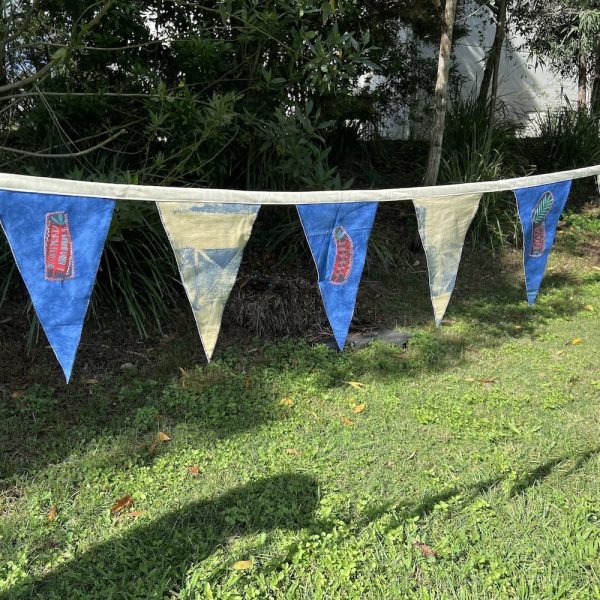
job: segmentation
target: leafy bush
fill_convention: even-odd
[[[325,189],[343,186],[339,176],[329,164],[330,147],[323,135],[335,124],[326,113],[337,99],[354,95],[357,78],[370,68],[368,34],[353,34],[348,28],[337,26],[343,12],[327,2],[286,0],[245,0],[167,3],[158,0],[142,3],[125,0],[115,2],[100,23],[85,36],[85,43],[64,52],[63,64],[25,93],[0,99],[0,170],[66,178],[162,185],[258,189]],[[142,336],[164,323],[179,295],[180,287],[172,253],[153,207],[138,203],[121,203],[112,225],[93,298],[93,307],[106,306],[131,316]],[[93,12],[90,2],[53,0],[40,9],[37,3],[6,8],[17,12],[20,34],[3,48],[9,64],[27,64],[31,70],[40,70],[48,61],[47,46],[64,48]],[[92,153],[56,160],[48,154],[81,152],[122,130],[127,132]],[[14,274],[14,264],[4,242],[0,243],[0,270]],[[0,283],[0,303],[13,288],[18,277],[8,276]],[[15,80],[23,75],[18,70],[6,74]]]
[[[583,108],[576,110],[570,106],[561,109],[537,115],[533,122],[539,132],[532,149],[532,158],[535,162],[538,172],[550,172],[582,167],[600,163],[600,115]]]
[[[522,126],[510,118],[506,109],[502,104],[498,106],[491,131],[489,131],[489,106],[481,104],[474,96],[465,100],[458,100],[453,103],[448,112],[439,182],[445,184],[496,180],[527,174],[526,169],[527,161],[522,155],[518,135]],[[483,242],[503,246],[508,242],[517,239],[519,234],[518,217],[515,206],[514,199],[511,194],[484,194],[471,230],[474,242]]]

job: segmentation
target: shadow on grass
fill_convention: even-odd
[[[393,510],[398,515],[389,526],[390,530],[396,529],[408,519],[415,517],[425,518],[432,513],[441,502],[446,502],[460,495],[462,505],[470,504],[483,494],[490,491],[507,480],[508,475],[503,475],[465,486],[454,486],[436,494],[427,496],[413,503],[402,503],[398,504],[388,503],[368,512],[360,524],[363,527]],[[556,467],[570,462],[574,463],[572,468],[567,471],[568,476],[581,469],[591,460],[600,455],[600,445],[579,453],[566,455],[550,459],[518,478],[513,482],[508,491],[508,498],[512,499],[522,494],[532,487],[541,483],[550,476]]]
[[[318,500],[318,485],[314,479],[303,474],[291,473],[255,481],[212,500],[194,503],[161,517],[154,521],[129,528],[122,536],[98,545],[61,566],[45,577],[27,580],[0,597],[4,600],[39,598],[45,600],[99,598],[117,598],[136,600],[165,597],[183,586],[189,568],[205,559],[218,548],[226,545],[231,538],[244,535],[270,532],[274,530],[298,530],[310,527]],[[227,570],[232,565],[224,564],[221,570]]]
[[[139,455],[148,432],[184,422],[201,429],[206,438],[232,436],[286,416],[278,401],[288,392],[283,387],[289,384],[303,387],[309,379],[314,393],[346,385],[348,378],[398,382],[430,372],[440,372],[457,366],[468,359],[467,352],[494,347],[525,335],[535,336],[551,319],[572,316],[582,308],[565,293],[552,294],[530,308],[525,301],[522,283],[517,284],[513,270],[516,259],[515,255],[505,264],[495,257],[471,254],[464,262],[455,295],[448,313],[449,320],[459,318],[469,325],[468,333],[442,329],[436,332],[431,325],[411,338],[408,351],[384,344],[339,354],[324,347],[313,348],[294,339],[275,344],[246,344],[245,348],[221,347],[214,364],[197,369],[199,341],[190,327],[183,337],[163,345],[156,343],[137,368],[89,381],[78,379],[69,387],[46,376],[37,384],[24,389],[0,384],[0,488],[10,487],[13,475],[25,472],[30,474],[49,464],[59,463],[71,454],[85,452],[84,444],[111,435],[125,435],[131,447],[129,454]],[[422,273],[417,284],[414,274],[404,282],[395,282],[405,294],[392,290],[373,303],[386,310],[387,323],[422,323],[424,318],[431,322],[430,300],[427,291],[427,275]],[[579,282],[575,274],[549,273],[544,283],[544,291],[576,287]],[[12,360],[7,345],[1,344],[0,362]],[[84,346],[81,359],[83,363],[91,361]]]
[[[146,525],[139,525],[127,530],[122,536],[98,545],[44,577],[27,580],[0,597],[2,600],[33,599],[47,600],[97,598],[119,598],[135,600],[164,596],[177,591],[185,584],[187,572],[233,538],[237,536],[282,530],[310,530],[322,526],[313,518],[318,499],[318,483],[312,478],[302,474],[290,473],[253,482],[212,500],[195,503],[168,514]],[[508,480],[506,474],[466,486],[455,486],[437,494],[427,495],[414,502],[382,505],[351,525],[358,530],[393,510],[394,517],[386,529],[391,531],[403,526],[407,519],[428,516],[436,510],[436,506],[460,495],[460,505],[466,505]],[[573,473],[600,454],[600,446],[583,452],[550,459],[514,481],[507,491],[508,499],[517,497],[533,486],[541,484],[560,464],[574,463],[568,473]],[[204,580],[219,578],[232,565],[225,564],[202,574]],[[260,553],[260,546],[248,551]],[[235,558],[248,559],[249,555]]]

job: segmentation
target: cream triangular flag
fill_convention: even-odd
[[[454,288],[466,233],[477,211],[482,194],[471,194],[445,197],[414,199],[420,235],[426,255],[428,265],[430,289],[436,325],[440,326]]]
[[[157,202],[160,215],[176,257],[182,281],[192,308],[200,336],[207,358],[211,359],[220,329],[223,310],[236,279],[245,246],[250,236],[260,205]]]

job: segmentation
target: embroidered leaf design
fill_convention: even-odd
[[[73,278],[73,247],[70,230],[66,213],[62,212],[56,212],[46,214],[44,241],[45,279],[52,281],[62,281]]]
[[[341,284],[345,283],[351,273],[353,261],[353,243],[351,238],[344,228],[338,225],[333,231],[333,237],[335,242],[336,254],[331,276],[330,281],[335,284]]]
[[[552,193],[547,191],[543,194],[535,208],[532,214],[532,218],[533,224],[538,225],[544,222],[552,207],[554,203],[554,197]]]

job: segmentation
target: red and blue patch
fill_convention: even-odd
[[[44,240],[44,251],[45,279],[51,281],[63,281],[74,278],[73,245],[67,214],[61,211],[46,214],[46,218]]]

